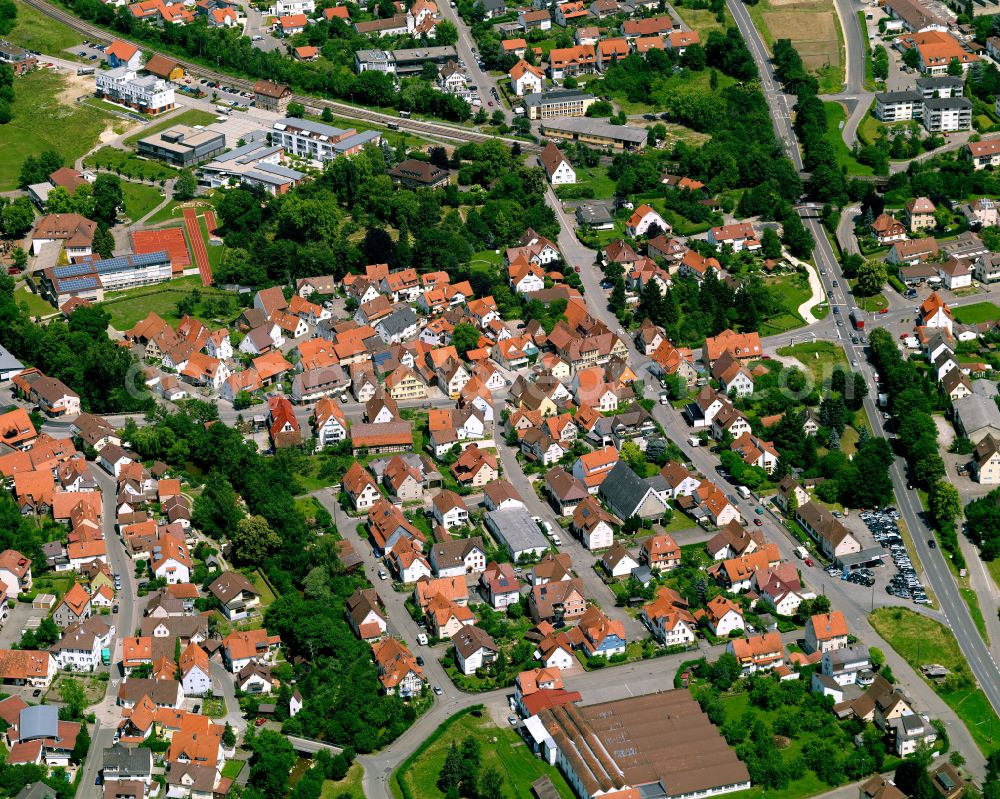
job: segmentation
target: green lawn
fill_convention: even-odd
[[[172,200],[147,220],[147,224],[151,226],[174,220],[178,221],[182,221],[183,207],[188,205],[193,201],[188,201]],[[207,195],[199,198],[193,202],[201,204],[211,205],[211,196]]]
[[[869,112],[864,118],[858,128],[858,135],[861,140],[868,144],[874,144],[887,127],[886,125],[878,120]]]
[[[985,565],[995,584],[1000,588],[1000,559],[995,559],[991,561],[984,561]]]
[[[780,298],[784,307],[784,312],[774,317],[767,319],[761,326],[760,334],[765,336],[778,334],[803,326],[805,322],[798,312],[799,306],[810,298],[811,294],[807,277],[797,272],[789,275],[765,279],[766,283]]]
[[[223,768],[221,773],[222,777],[235,780],[241,772],[246,761],[240,760],[228,760]]]
[[[975,685],[974,679],[951,631],[940,623],[907,609],[893,607],[877,609],[868,617],[876,631],[919,673],[920,666],[928,664],[941,664],[952,673],[942,684],[932,684],[935,690],[963,721],[979,747],[985,754],[992,750],[990,731],[1000,721],[982,690]]]
[[[38,69],[16,80],[12,121],[0,128],[0,191],[17,189],[21,164],[27,157],[48,149],[58,152],[69,167],[97,142],[101,133],[112,121],[111,117],[96,109],[75,103],[63,103],[58,96],[66,89],[66,80],[58,74],[46,69]]]
[[[164,181],[174,177],[178,174],[177,170],[158,162],[137,157],[135,154],[111,147],[102,147],[87,157],[84,162],[87,167],[110,170],[125,177],[135,178],[147,181]]]
[[[213,288],[202,287],[199,277],[193,275],[172,280],[165,284],[141,288],[115,294],[100,305],[111,314],[111,323],[117,330],[127,330],[143,319],[151,312],[155,312],[169,323],[176,323],[181,318],[177,311],[176,305],[179,300],[197,290],[203,299],[225,297],[230,299],[231,317],[235,318],[239,312],[239,303],[236,295]],[[192,316],[206,323],[212,323],[214,315],[205,311],[204,304]]]
[[[594,199],[608,199],[614,196],[616,181],[607,176],[607,167],[600,165],[593,168],[575,167],[577,178],[576,186],[586,186],[594,190]]]
[[[469,262],[471,272],[481,272],[486,274],[490,274],[503,266],[503,255],[498,253],[494,250],[487,250],[478,252],[473,254]]]
[[[872,168],[856,161],[843,139],[841,127],[846,120],[846,112],[844,106],[835,102],[827,102],[823,104],[826,110],[827,126],[827,133],[826,137],[831,146],[839,164],[846,168],[848,175],[873,175]]]
[[[122,181],[122,189],[125,201],[125,207],[126,215],[135,223],[155,208],[164,199],[158,187]]]
[[[697,31],[702,42],[707,42],[709,33],[713,31],[723,32],[729,27],[734,27],[734,21],[728,9],[724,7],[724,23],[720,23],[713,12],[706,8],[690,8],[678,5],[674,7],[680,18],[693,30]]]
[[[258,569],[249,575],[249,579],[260,593],[260,604],[262,610],[271,604],[275,599],[275,594]]]
[[[56,309],[48,302],[38,295],[21,286],[14,293],[14,297],[15,301],[19,306],[23,304],[27,306],[28,313],[33,316],[45,316],[56,312]]]
[[[167,119],[144,126],[138,131],[123,140],[125,144],[135,144],[138,140],[178,125],[187,125],[191,126],[202,125],[207,125],[215,121],[216,113],[195,109],[190,109]]]
[[[954,308],[953,313],[955,320],[960,323],[969,325],[989,321],[1000,319],[1000,307],[991,302],[982,302]]]
[[[17,20],[14,29],[3,38],[22,47],[42,53],[67,58],[70,54],[59,52],[79,44],[84,40],[82,36],[68,27],[22,2],[15,0],[17,11]]]
[[[781,356],[797,358],[811,374],[814,385],[821,385],[830,375],[836,366],[848,369],[848,361],[842,346],[826,341],[818,341],[801,343],[778,349],[777,354]]]
[[[354,799],[365,799],[362,785],[364,770],[360,764],[354,763],[350,768],[346,777],[339,781],[324,781],[320,799],[339,799],[345,794]]]
[[[865,71],[865,78],[864,89],[873,91],[875,87],[874,68],[870,43],[868,35],[867,23],[864,11],[858,11],[856,15],[860,31],[864,49]]]
[[[436,782],[450,745],[454,741],[460,746],[465,738],[471,736],[479,741],[481,754],[481,771],[491,767],[499,771],[505,780],[504,791],[507,796],[526,797],[531,795],[530,785],[540,776],[548,775],[563,799],[574,799],[574,793],[558,770],[535,757],[513,729],[496,727],[486,714],[479,718],[466,713],[447,724],[443,734],[438,738],[411,763],[405,763],[395,777],[405,783],[414,799],[441,799],[445,796],[437,787]],[[394,795],[401,796],[394,779],[392,785]]]

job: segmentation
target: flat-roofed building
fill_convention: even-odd
[[[547,119],[559,117],[583,117],[587,109],[597,100],[594,95],[572,90],[557,90],[546,92],[540,92],[529,94],[524,97],[524,107],[528,119]]]
[[[922,111],[923,98],[917,91],[895,91],[875,94],[875,116],[879,121],[890,122],[908,121],[919,116]]]
[[[164,161],[174,166],[188,167],[210,159],[222,153],[225,148],[225,136],[221,133],[205,129],[200,129],[185,125],[179,125],[138,140],[138,154]]]
[[[172,109],[175,104],[174,89],[168,82],[152,75],[138,77],[135,70],[124,67],[98,72],[95,77],[95,87],[97,95],[117,104],[129,107],[146,114],[156,115]]]
[[[105,291],[115,291],[164,282],[172,278],[172,263],[166,250],[143,254],[135,254],[112,258],[94,260],[90,255],[78,263],[45,269],[41,276],[41,293],[57,307],[73,297],[99,302],[103,300]]]
[[[549,138],[576,141],[591,146],[632,151],[641,150],[647,140],[647,133],[645,129],[621,125],[617,126],[591,119],[549,119],[541,124],[541,134]]]
[[[585,799],[607,795],[667,799],[686,797],[708,797],[747,789],[750,785],[749,772],[687,690],[671,690],[663,692],[581,707],[571,704],[543,709],[538,715],[546,735],[532,735],[543,758],[560,769],[577,794]]]
[[[352,156],[361,151],[366,144],[379,145],[382,137],[378,131],[367,131],[359,133],[353,129],[342,129],[308,120],[292,118],[284,118],[274,122],[271,133],[272,137],[272,144],[282,147],[287,154],[316,161],[325,162],[340,156]]]
[[[942,97],[925,99],[923,103],[923,123],[928,132],[937,132],[967,130],[971,127],[972,111],[973,107],[972,103],[968,98],[961,96],[946,98]]]
[[[268,145],[261,137],[221,155],[200,169],[200,184],[215,188],[237,183],[247,186],[259,186],[272,195],[283,194],[303,180],[305,174],[282,164],[284,152],[282,146]]]

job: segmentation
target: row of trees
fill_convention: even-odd
[[[372,46],[368,38],[357,36],[349,24],[340,19],[311,26],[317,37],[328,36],[321,50],[333,66],[323,68],[289,59],[281,50],[265,51],[257,47],[238,30],[210,27],[200,18],[190,25],[153,26],[136,20],[127,7],[106,6],[99,0],[63,0],[63,4],[78,16],[114,30],[126,37],[142,42],[151,48],[164,50],[249,78],[264,78],[288,85],[294,90],[319,96],[356,101],[366,105],[398,108],[436,115],[459,122],[469,118],[469,105],[461,98],[434,90],[420,78],[402,80],[399,90],[387,74],[369,71],[356,75],[348,64],[352,64],[354,51]],[[448,33],[448,25],[443,24],[442,36]]]
[[[931,520],[940,537],[941,543],[960,569],[966,564],[958,546],[955,524],[962,511],[962,503],[957,489],[945,480],[945,466],[939,451],[937,436],[937,426],[931,414],[937,409],[936,400],[938,392],[927,376],[920,373],[912,362],[903,360],[898,348],[890,333],[883,329],[875,329],[869,336],[872,360],[882,379],[881,387],[889,399],[889,409],[896,420],[899,444],[907,460],[912,481],[927,492]]]

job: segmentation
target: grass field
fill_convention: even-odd
[[[140,158],[129,152],[111,147],[101,147],[85,159],[85,166],[95,168],[109,170],[128,178],[135,178],[148,181],[164,181],[174,177],[178,174],[177,170],[164,164]]]
[[[133,222],[137,221],[154,209],[163,199],[161,192],[158,187],[122,181],[121,185],[125,201],[125,213]]]
[[[842,125],[846,120],[846,109],[839,103],[827,101],[824,105],[826,110],[827,126],[827,133],[826,137],[832,148],[840,166],[846,168],[848,175],[873,175],[873,170],[868,166],[860,163],[856,160],[844,141],[842,135]]]
[[[507,796],[524,797],[531,795],[530,784],[539,777],[545,775],[549,776],[562,799],[574,799],[574,793],[557,769],[536,758],[513,729],[496,727],[487,715],[477,718],[469,713],[457,718],[445,729],[444,733],[419,755],[411,765],[398,775],[410,790],[412,796],[421,799],[443,799],[444,795],[437,787],[436,782],[448,750],[453,741],[460,745],[466,737],[472,736],[479,742],[481,754],[481,771],[491,767],[499,771],[504,778],[504,791]],[[393,780],[394,793],[399,796],[398,787]]]
[[[861,38],[863,43],[865,64],[865,79],[864,88],[873,92],[875,88],[874,68],[870,43],[868,35],[867,23],[864,11],[858,11],[856,16],[860,30],[862,34]]]
[[[22,2],[15,1],[17,12],[17,20],[14,29],[3,38],[22,47],[42,53],[67,58],[68,54],[59,52],[81,43],[83,38],[80,34]]]
[[[953,308],[953,313],[955,320],[962,324],[973,324],[1000,319],[1000,307],[991,302],[981,302],[975,304]]]
[[[696,31],[703,43],[707,41],[709,33],[713,31],[723,32],[729,27],[734,27],[735,23],[728,9],[724,7],[724,23],[719,23],[714,13],[708,9],[700,9],[675,6],[675,10],[680,17],[691,29]]]
[[[345,794],[354,799],[365,799],[362,784],[365,769],[359,764],[354,762],[343,781],[324,781],[320,799],[339,799]]]
[[[885,130],[887,126],[878,120],[869,112],[864,118],[858,128],[858,136],[866,144],[874,144]]]
[[[773,335],[795,329],[804,325],[804,321],[797,311],[798,307],[811,296],[806,276],[795,274],[766,280],[767,285],[776,291],[784,304],[785,310],[782,314],[768,319],[762,323],[760,333],[765,336]]]
[[[982,690],[976,686],[967,664],[951,631],[940,623],[904,608],[893,607],[876,609],[869,617],[874,629],[916,670],[927,664],[941,664],[950,671],[949,678],[940,684],[932,684],[935,690],[964,722],[970,734],[985,754],[993,749],[989,731],[1000,721]]]
[[[820,385],[827,380],[837,365],[848,369],[848,360],[842,347],[827,341],[818,341],[801,343],[778,349],[777,354],[781,356],[797,358],[808,371],[815,386]]]
[[[231,298],[232,318],[238,314],[239,305],[237,296],[230,292],[224,292],[214,288],[202,286],[199,276],[189,276],[175,279],[165,284],[137,289],[116,294],[100,305],[111,315],[111,323],[117,330],[127,330],[143,319],[151,312],[155,312],[169,323],[174,324],[181,318],[176,309],[177,301],[198,289],[203,300],[215,297],[226,297]],[[203,308],[199,308],[192,316],[206,323],[212,323],[212,316],[203,312]]]
[[[198,207],[209,208],[212,204],[212,199],[210,195],[200,197],[193,201],[185,201],[173,200],[157,211],[148,221],[148,225],[156,225],[160,223],[171,221],[181,221],[184,207],[193,203]]]
[[[69,166],[97,142],[100,135],[111,122],[111,117],[96,109],[71,102],[63,102],[59,95],[66,90],[66,79],[50,70],[40,69],[16,79],[12,121],[0,128],[0,191],[17,189],[19,172],[23,162],[27,157],[48,149],[58,152]]]
[[[187,125],[191,126],[202,125],[207,125],[215,121],[216,113],[195,109],[190,109],[167,119],[145,126],[125,139],[124,144],[135,144],[138,140],[178,125]]]
[[[616,181],[608,177],[606,166],[600,165],[593,168],[575,167],[577,177],[576,186],[587,186],[594,190],[594,199],[608,199],[614,196]]]
[[[38,295],[23,287],[16,289],[14,295],[15,302],[19,305],[26,305],[29,314],[33,316],[45,316],[56,312],[56,309],[48,302]]]

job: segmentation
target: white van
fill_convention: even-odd
[[[695,447],[700,446],[701,442],[700,438],[693,436],[687,438],[687,442],[690,446]]]
[[[417,638],[418,644],[423,645],[421,646],[426,646],[428,642],[428,636],[424,633],[418,633]]]
[[[749,499],[751,495],[750,489],[745,486],[738,486],[737,490],[741,496],[745,499]]]

